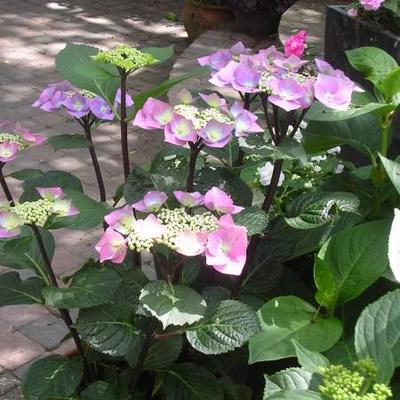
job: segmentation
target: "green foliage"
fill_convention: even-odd
[[[88,148],[90,146],[90,142],[83,135],[79,134],[70,135],[69,133],[64,135],[58,135],[49,137],[47,141],[56,151],[62,149]]]
[[[23,391],[25,400],[52,400],[60,398],[66,398],[74,393],[80,382],[83,375],[82,360],[77,357],[70,359],[57,355],[52,355],[34,362],[25,375],[23,381]]]
[[[379,156],[384,167],[393,185],[399,194],[400,194],[400,164],[391,160],[387,159],[387,158],[381,155],[379,155]]]
[[[108,382],[102,381],[97,381],[90,384],[81,394],[81,400],[119,400],[119,399],[112,386]]]
[[[186,336],[190,344],[198,351],[205,354],[219,354],[231,351],[242,346],[253,336],[259,331],[259,325],[256,314],[249,306],[234,300],[226,300],[215,304],[208,308],[207,313],[201,321],[186,332]]]
[[[194,290],[186,286],[180,285],[176,285],[163,281],[156,281],[150,283],[143,288],[140,295],[140,301],[145,309],[158,319],[163,325],[164,329],[170,325],[181,326],[187,324],[193,324],[202,318],[206,309],[206,304],[203,298]]]
[[[321,354],[317,352],[311,351],[306,348],[296,341],[292,341],[295,347],[297,357],[300,365],[307,371],[313,373],[320,373],[321,367],[326,367],[330,364],[328,359]]]
[[[292,340],[295,340],[309,350],[321,352],[327,350],[335,344],[339,339],[342,332],[342,326],[340,321],[332,317],[326,317],[320,316],[315,308],[305,301],[297,297],[290,296],[275,298],[267,302],[258,312],[261,327],[261,331],[251,338],[249,342],[250,357],[249,363],[274,360],[295,356],[296,350]]]
[[[252,236],[259,233],[262,233],[267,226],[269,221],[268,215],[262,210],[258,208],[253,207],[246,208],[238,214],[234,215],[234,220],[236,224],[246,227],[248,232],[248,236]]]

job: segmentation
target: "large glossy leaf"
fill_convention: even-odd
[[[335,147],[347,144],[359,151],[368,158],[378,150],[380,145],[381,129],[378,118],[372,114],[368,114],[344,121],[311,121],[303,131],[302,129],[304,146],[307,152],[311,154],[323,152]]]
[[[359,201],[357,197],[351,193],[339,192],[316,192],[303,194],[295,198],[287,207],[287,212],[285,220],[288,225],[296,229],[312,229],[322,225],[331,221],[336,214],[340,212],[355,213],[357,212],[359,205]]]
[[[323,399],[320,394],[311,391],[305,390],[295,390],[287,391],[285,390],[272,395],[268,397],[263,399],[264,400],[319,400],[323,400]]]
[[[281,359],[296,356],[296,351],[292,341],[294,339],[305,347],[313,351],[323,352],[333,346],[339,339],[342,332],[342,326],[339,320],[332,317],[325,317],[319,316],[315,307],[295,296],[284,296],[275,298],[267,302],[258,312],[261,327],[261,331],[251,338],[249,343],[250,357],[249,363]]]
[[[187,324],[192,324],[200,320],[204,315],[206,308],[206,304],[203,298],[195,291],[189,287],[181,285],[173,285],[165,281],[156,281],[150,283],[143,288],[139,299],[145,309],[162,322],[164,329],[170,325],[174,325],[181,326]]]
[[[365,308],[357,322],[355,330],[355,345],[357,354],[359,358],[364,358],[369,357],[373,359],[378,367],[378,380],[387,383],[389,382],[394,372],[395,367],[400,366],[400,290],[396,290],[388,293],[376,301]]]
[[[397,67],[391,71],[378,85],[379,89],[383,94],[387,102],[391,102],[392,104],[399,105],[400,79],[400,67]]]
[[[108,268],[102,268],[96,264],[89,265],[77,272],[73,277],[70,286],[66,288],[62,288],[46,287],[42,292],[47,304],[56,308],[64,308],[68,309],[73,308],[88,308],[111,302],[115,292],[120,285],[122,278],[114,269]]]
[[[68,398],[68,396],[72,395],[82,379],[83,371],[82,360],[78,357],[70,359],[57,355],[52,355],[34,362],[25,374],[23,381],[23,391],[25,400],[48,400]]]
[[[346,55],[351,65],[360,72],[368,79],[376,85],[378,85],[386,76],[389,73],[398,66],[396,60],[389,54],[380,48],[374,47],[362,47],[346,51]]]
[[[185,363],[179,364],[166,371],[166,376],[163,383],[163,389],[167,400],[224,400],[223,392],[215,376],[206,369],[197,365],[187,362]]]
[[[83,135],[79,134],[74,134],[72,135],[66,134],[64,135],[59,135],[53,136],[48,138],[47,142],[56,150],[65,149],[88,148],[90,143]]]
[[[400,164],[394,161],[390,160],[385,157],[381,155],[379,155],[382,163],[392,183],[399,194],[400,194]]]
[[[80,400],[120,400],[112,386],[108,382],[102,381],[97,381],[90,384],[81,394]]]
[[[394,211],[395,215],[392,223],[389,237],[388,252],[389,264],[394,277],[398,283],[400,280],[400,239],[399,241],[400,235],[400,210],[396,209]]]
[[[24,281],[21,281],[20,276],[17,272],[8,272],[0,275],[0,307],[10,305],[27,304],[44,303],[41,293],[41,291],[45,284],[41,278],[36,277],[30,278]]]
[[[389,233],[389,223],[385,221],[374,221],[347,229],[334,235],[321,249],[316,259],[314,273],[315,282],[318,289],[316,296],[319,303],[326,307],[331,308],[336,304],[340,304],[357,297],[377,280],[386,269],[388,264],[387,249],[387,240]]]
[[[234,215],[234,220],[236,224],[241,225],[246,227],[248,236],[252,236],[259,233],[263,232],[266,227],[267,227],[269,219],[267,214],[262,210],[256,207],[248,207],[238,214]]]
[[[38,268],[46,272],[47,270],[41,254],[35,237],[31,228],[29,227],[23,227],[21,233],[18,237],[10,239],[0,240],[0,258],[2,266],[17,269],[25,269],[30,268],[38,271]],[[55,242],[53,237],[50,232],[44,229],[40,229],[40,231],[46,250],[48,256],[51,262],[54,255],[55,247]]]
[[[329,360],[321,354],[317,352],[311,351],[296,341],[293,341],[295,348],[299,364],[307,371],[313,373],[321,373],[320,368],[329,366]]]
[[[253,336],[259,331],[259,325],[255,311],[250,307],[237,301],[231,300],[225,300],[212,306],[208,309],[205,318],[185,333],[190,344],[198,351],[205,354],[219,354],[228,352],[242,346]]]
[[[131,324],[132,316],[128,313],[118,304],[112,304],[81,310],[75,325],[82,339],[88,342],[98,351],[114,356],[125,356],[131,347],[135,345],[140,338],[140,332]]]
[[[153,370],[159,370],[164,369],[168,367],[176,361],[179,357],[181,353],[183,343],[182,336],[176,336],[164,340],[154,341],[151,345],[146,357],[144,364],[144,369]]]

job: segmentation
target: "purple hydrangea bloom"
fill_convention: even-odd
[[[204,128],[200,130],[199,135],[203,140],[204,144],[210,147],[222,148],[230,141],[232,132],[234,128],[234,124],[227,124],[219,122],[215,120],[210,120]]]
[[[115,116],[107,102],[102,98],[98,96],[95,97],[95,98],[91,100],[90,105],[90,111],[98,118],[104,120],[113,120]]]
[[[76,118],[81,118],[86,115],[90,112],[90,106],[91,100],[85,96],[77,93],[71,96],[67,96],[63,103],[64,106],[69,114]]]
[[[42,109],[43,111],[50,112],[58,111],[62,105],[65,98],[65,93],[73,87],[68,81],[61,81],[49,85],[43,90],[39,97],[32,105],[32,107],[36,107]]]

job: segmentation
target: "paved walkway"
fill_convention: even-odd
[[[164,46],[175,44],[178,55],[187,45],[186,35],[181,24],[167,21],[163,17],[167,11],[180,12],[180,0],[69,0],[50,1],[42,0],[0,0],[0,120],[8,119],[18,121],[34,131],[48,135],[78,132],[78,126],[64,115],[43,113],[29,106],[47,84],[59,80],[54,69],[54,57],[64,46],[66,41],[89,44],[106,48],[122,42],[127,42],[137,46]],[[50,353],[63,353],[70,346],[69,342],[59,345],[66,332],[64,326],[58,319],[38,306],[11,306],[0,308],[0,400],[22,399],[18,384],[29,363],[41,356]],[[86,150],[62,151],[55,153],[48,145],[30,150],[8,166],[6,173],[23,168],[62,169],[75,174],[81,178],[88,194],[97,197],[97,189]],[[99,238],[98,232],[85,233],[73,231],[56,231],[55,235],[59,246],[54,259],[54,265],[58,276],[72,271],[93,254],[93,245]],[[105,176],[108,194],[111,195],[122,181],[122,164],[120,156],[118,127],[109,126],[96,132],[94,137]],[[147,162],[159,147],[161,137],[142,132],[138,134],[131,129],[130,136],[132,161],[142,163]],[[167,79],[174,59],[165,65],[142,72],[129,82],[133,92],[148,89],[155,84]],[[18,193],[18,182],[9,180],[14,191]],[[29,276],[29,271],[21,271],[24,277]]]

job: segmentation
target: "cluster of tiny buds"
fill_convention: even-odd
[[[261,76],[258,85],[259,90],[262,92],[269,94],[271,93],[271,89],[269,85],[269,81],[271,77],[271,75],[269,72],[265,71],[264,70],[261,74]]]
[[[72,89],[64,93],[68,97],[72,97],[75,95],[80,95],[87,98],[92,99],[96,97],[96,94],[88,90],[82,89]]]
[[[17,134],[11,134],[2,132],[1,134],[0,132],[0,143],[6,142],[15,143],[19,145],[21,149],[25,148],[26,147],[23,139],[22,136],[21,136]]]
[[[18,215],[18,216],[24,224],[32,224],[40,227],[44,226],[48,218],[52,212],[53,203],[45,199],[40,199],[35,201],[29,202],[19,203],[13,208],[13,212]]]

